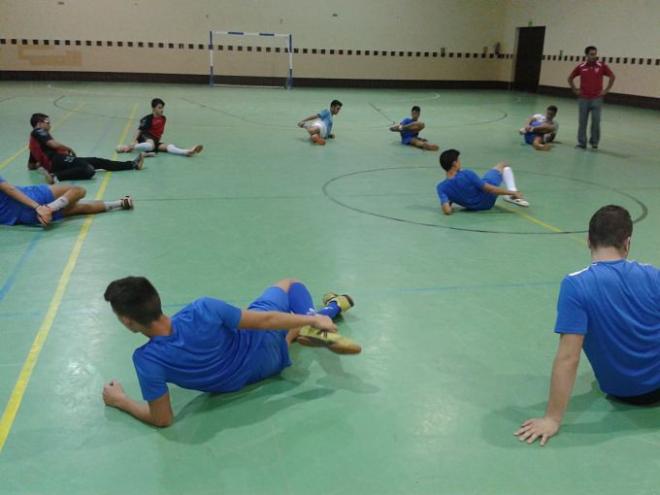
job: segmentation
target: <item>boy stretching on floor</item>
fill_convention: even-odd
[[[539,114],[535,114],[530,117],[523,128],[519,129],[519,133],[524,136],[525,143],[532,145],[536,150],[547,151],[551,148],[551,143],[556,137],[559,127],[559,123],[555,119],[558,110],[556,106],[552,105],[547,107],[545,115]]]
[[[133,209],[133,199],[128,195],[116,201],[81,201],[87,192],[83,187],[59,184],[55,185],[41,185],[20,187],[10,184],[0,176],[0,225],[12,225],[19,224],[48,226],[52,221],[69,216],[99,213],[121,209]]]
[[[135,151],[149,153],[149,156],[156,152],[166,152],[177,155],[190,157],[201,152],[204,146],[200,144],[188,149],[182,149],[172,144],[160,143],[164,131],[166,120],[164,113],[165,102],[159,98],[155,98],[151,101],[152,113],[145,116],[140,120],[139,126],[132,143],[128,145],[120,145],[115,149],[119,153],[123,153]]]
[[[524,199],[521,192],[517,190],[512,170],[504,161],[498,164],[484,174],[482,179],[473,171],[468,169],[462,169],[459,157],[460,152],[454,149],[450,149],[442,152],[440,156],[440,165],[446,172],[447,178],[438,184],[436,188],[443,213],[448,216],[454,212],[451,204],[455,203],[469,210],[488,210],[493,207],[498,196],[504,196],[504,200],[518,206],[528,207],[529,203]],[[506,189],[499,187],[502,182],[506,184]]]
[[[333,125],[333,116],[338,114],[342,107],[342,103],[337,100],[332,100],[329,110],[325,109],[298,122],[298,127],[305,128],[309,134],[311,142],[320,145],[326,145],[326,139],[334,139],[335,135],[331,132]]]
[[[145,277],[127,277],[109,283],[104,296],[123,325],[134,333],[141,333],[150,340],[134,351],[133,360],[144,402],[134,400],[127,396],[119,383],[113,380],[104,386],[103,398],[106,405],[118,408],[149,424],[162,427],[172,425],[173,415],[167,383],[172,383],[184,388],[213,393],[234,392],[247,385],[277,374],[290,365],[289,346],[296,342],[305,346],[323,346],[338,354],[356,354],[362,351],[359,345],[338,334],[332,319],[349,310],[354,304],[348,295],[326,294],[323,299],[324,307],[316,313],[309,290],[300,282],[294,279],[284,279],[267,289],[246,309],[241,309],[220,300],[208,297],[199,298],[171,317],[162,313],[160,297],[151,283]]]
[[[29,140],[29,150],[28,169],[33,170],[38,170],[45,176],[48,183],[53,184],[56,178],[60,180],[84,180],[91,179],[99,168],[108,171],[139,170],[143,169],[144,154],[141,154],[133,160],[122,162],[96,157],[77,157],[72,148],[57,141],[50,134],[51,124],[49,116],[42,113],[36,113],[31,116],[30,123],[33,128]]]
[[[401,137],[401,144],[413,146],[424,150],[435,151],[439,149],[438,145],[429,143],[426,139],[419,137],[419,132],[425,128],[425,124],[419,120],[421,110],[419,106],[413,106],[411,110],[411,117],[403,119],[398,125],[394,125],[389,128],[391,132],[399,132]]]

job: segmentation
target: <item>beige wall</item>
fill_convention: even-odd
[[[555,0],[548,2],[533,0],[338,0],[315,3],[298,0],[124,0],[0,0],[0,36],[5,39],[28,39],[29,46],[0,44],[0,69],[159,73],[172,74],[208,74],[208,51],[187,48],[187,43],[206,44],[209,28],[286,32],[294,32],[294,45],[311,51],[294,56],[297,77],[377,79],[470,80],[511,81],[512,59],[416,57],[414,52],[461,52],[480,53],[486,48],[490,54],[496,42],[501,42],[503,53],[511,53],[515,47],[516,27],[546,25],[545,55],[579,55],[586,44],[596,44],[604,56],[660,58],[660,0],[631,0],[625,3],[613,0]],[[287,63],[282,55],[215,51],[223,75],[278,76]],[[617,76],[615,91],[629,94],[660,97],[660,66],[611,65]],[[564,87],[566,78],[575,62],[544,61],[540,84]],[[311,49],[397,51],[397,56],[383,56],[312,54]],[[185,43],[185,49],[116,47],[117,41]],[[271,41],[263,39],[216,38],[216,44],[274,45]],[[33,40],[83,40],[83,46],[32,46]],[[115,42],[113,47],[85,47],[85,40]],[[412,56],[398,57],[398,51],[413,52]]]
[[[506,10],[507,14],[504,26],[505,37],[504,50],[513,50],[516,39],[516,28],[530,25],[546,27],[544,46],[544,55],[556,55],[581,56],[586,46],[597,45],[600,57],[652,58],[652,65],[609,64],[617,78],[612,92],[660,98],[660,66],[655,66],[655,59],[660,58],[660,0],[554,0],[550,2],[532,2],[524,0],[508,0]],[[542,65],[540,85],[566,87],[568,75],[578,62],[551,61],[545,60]]]

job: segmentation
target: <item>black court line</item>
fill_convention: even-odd
[[[335,196],[329,193],[328,188],[332,183],[345,178],[358,175],[384,171],[416,169],[431,169],[435,171],[436,167],[421,166],[407,167],[390,167],[358,171],[340,175],[328,180],[322,187],[324,195],[331,201],[340,206],[359,213],[392,221],[428,227],[470,232],[492,234],[525,235],[553,235],[582,234],[588,232],[588,230],[576,230],[556,232],[540,231],[542,232],[524,231],[499,231],[484,229],[478,229],[422,222],[395,217],[366,210],[347,204],[341,201]],[[607,190],[615,192],[630,199],[638,205],[642,211],[640,215],[633,220],[634,224],[641,222],[648,216],[648,208],[642,201],[637,198],[618,189],[593,182],[559,175],[530,172],[521,172],[516,172],[521,175],[525,174],[559,178],[594,186]]]
[[[374,103],[369,102],[368,104],[387,121],[392,123],[393,124],[397,123],[386,114],[380,108],[373,104]]]

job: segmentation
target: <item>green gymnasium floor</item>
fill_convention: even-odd
[[[285,90],[165,85],[2,83],[0,87],[0,174],[15,184],[39,183],[39,176],[25,169],[29,114],[40,111],[52,116],[54,137],[73,146],[80,155],[110,156],[123,135],[131,133],[154,95],[166,100],[166,139],[182,146],[204,143],[206,151],[192,159],[163,155],[148,160],[143,172],[102,173],[84,184],[90,197],[113,199],[130,192],[136,199],[136,210],[68,220],[49,228],[0,228],[0,410],[6,411],[0,423],[0,492],[4,494],[582,494],[659,493],[660,411],[613,404],[600,393],[584,357],[562,431],[545,447],[521,445],[512,434],[522,420],[543,413],[557,337],[552,333],[557,292],[562,277],[589,264],[584,232],[592,212],[608,202],[624,205],[636,219],[632,258],[660,265],[660,120],[657,111],[605,106],[600,152],[574,150],[578,108],[575,101],[507,92],[320,90]],[[212,396],[171,387],[177,422],[166,430],[153,429],[102,403],[102,384],[116,377],[134,398],[140,395],[130,355],[144,340],[122,328],[101,296],[108,281],[130,274],[148,275],[158,289],[169,314],[200,295],[212,295],[245,306],[268,284],[291,275],[306,282],[317,298],[327,289],[351,293],[357,304],[339,328],[364,346],[360,356],[339,357],[321,349],[293,349],[294,365],[279,376],[238,393]],[[442,175],[436,154],[403,147],[386,127],[407,115],[412,104],[421,105],[428,140],[461,150],[463,165],[482,172],[501,159],[508,159],[532,207],[524,210],[501,203],[491,212],[441,216],[434,189]],[[516,133],[526,117],[552,103],[559,105],[560,143],[549,153],[534,152]],[[323,147],[309,145],[296,121],[327,106],[334,97],[345,103],[335,122],[336,140]]]

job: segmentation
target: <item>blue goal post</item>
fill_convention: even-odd
[[[286,80],[286,88],[291,89],[293,85],[293,39],[291,33],[248,32],[240,31],[226,31],[210,30],[209,35],[209,85],[214,86],[214,78],[216,71],[214,64],[214,53],[215,49],[214,42],[214,36],[231,36],[242,37],[251,36],[273,38],[279,38],[283,40],[285,44],[285,49],[288,54],[288,72]]]

